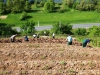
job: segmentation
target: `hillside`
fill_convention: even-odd
[[[66,45],[66,42],[61,42],[63,40],[59,39],[54,40],[52,39],[51,41],[53,40],[53,42],[38,42],[34,39],[28,42],[22,41],[17,40],[16,43],[10,43],[7,39],[3,41],[0,38],[0,75],[100,75],[100,60],[99,62],[100,56],[100,48],[92,48],[90,47],[82,48],[82,46],[75,45],[71,45],[71,46]],[[60,41],[60,42],[57,42],[57,40]]]

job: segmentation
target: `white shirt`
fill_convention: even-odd
[[[16,37],[16,35],[12,35],[10,38],[12,39]]]
[[[67,42],[72,42],[72,38],[73,37],[69,36],[65,39],[69,41]]]
[[[33,36],[34,37],[36,37],[35,33]]]
[[[53,32],[53,36],[55,36],[55,34]]]

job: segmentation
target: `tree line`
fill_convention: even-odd
[[[59,22],[58,22],[54,24],[52,29],[50,30],[46,30],[38,31],[38,33],[38,34],[43,35],[44,33],[44,31],[46,31],[46,35],[51,35],[52,33],[59,34],[70,34],[78,36],[79,35],[83,36],[96,37],[100,36],[100,26],[93,26],[87,29],[86,28],[82,28],[72,29],[72,26],[74,26],[69,23],[63,23],[59,24]],[[7,24],[3,23],[0,23],[0,35],[3,36],[15,34],[18,33],[16,34],[27,35],[32,35],[36,33],[37,33],[37,31],[35,29],[35,23],[32,21],[26,21],[26,23],[21,26],[20,25],[21,30],[22,31],[18,32],[12,28],[14,26],[12,25]]]
[[[43,0],[37,1],[39,0],[34,0],[34,2],[32,2],[28,0],[7,0],[5,4],[3,1],[4,0],[0,0],[0,14],[15,13],[19,13],[24,11],[29,12],[35,9],[32,9],[32,4],[35,8],[36,5],[36,8],[39,4],[39,7],[43,7],[45,9],[42,11],[49,12],[53,12],[57,11],[58,12],[62,12],[66,11],[70,9],[73,9],[81,11],[95,11],[100,12],[100,0],[62,0],[62,2],[61,3],[55,3],[54,0]],[[57,9],[56,4],[58,4],[59,7]]]

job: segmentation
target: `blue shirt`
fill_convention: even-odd
[[[82,42],[85,43],[90,43],[90,39],[86,39]]]

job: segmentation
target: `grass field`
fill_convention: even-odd
[[[100,22],[100,16],[99,18],[100,14],[100,13],[94,12],[90,12],[84,11],[86,12],[74,11],[67,11],[69,12],[61,13],[49,13],[39,12],[35,12],[27,13],[28,17],[29,16],[31,17],[26,20],[33,20],[37,26],[37,24],[39,20],[39,24],[42,25],[49,25],[47,24],[51,25],[56,23],[55,22],[70,23],[72,24],[75,23],[73,24],[78,23],[96,23]],[[19,14],[8,14],[8,17],[6,19],[2,20],[0,20],[0,23],[5,23],[14,24],[18,26],[19,26],[23,23],[25,23],[25,21],[20,21],[20,19],[21,13],[17,13]]]

